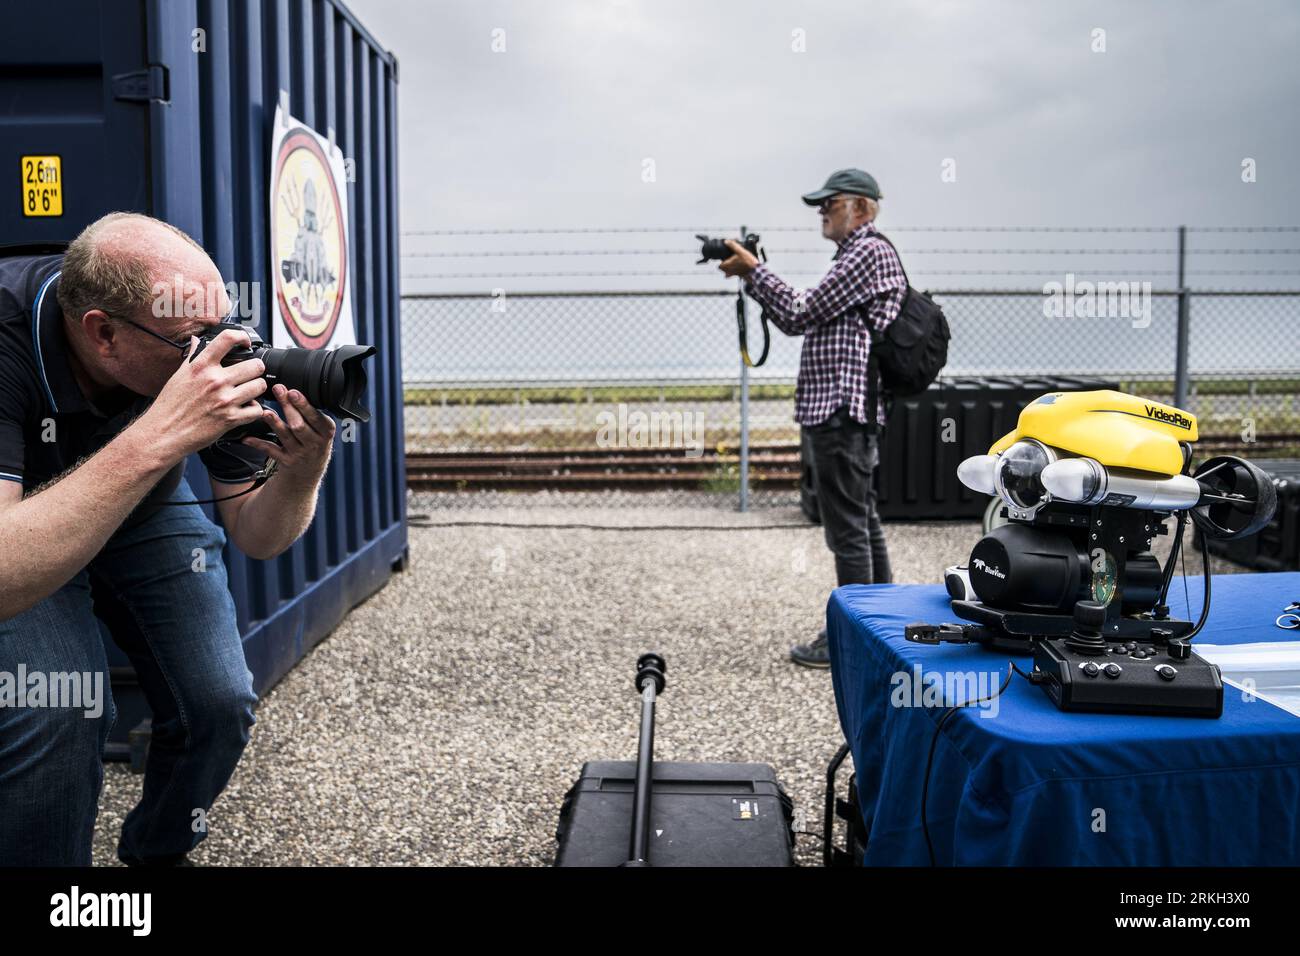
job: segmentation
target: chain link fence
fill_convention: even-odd
[[[733,508],[796,503],[799,431],[791,416],[801,341],[772,329],[771,353],[763,367],[745,370],[739,361],[734,283],[709,288],[513,292],[510,283],[551,274],[486,273],[500,283],[489,291],[406,294],[402,301],[408,473],[415,511],[508,503],[686,503]],[[928,288],[945,309],[953,333],[946,376],[988,378],[1061,375],[1105,377],[1127,390],[1185,406],[1200,416],[1202,437],[1264,442],[1272,458],[1300,442],[1300,350],[1293,345],[1300,321],[1300,289],[1187,289],[1185,231],[1176,230],[1180,247],[1174,281],[1156,281],[1164,270],[1084,269],[972,270],[990,282],[1027,271],[1045,280],[1037,289],[1020,279],[1017,288],[933,287],[913,264],[926,250],[899,246],[916,287]],[[757,306],[746,301],[750,352],[758,355],[761,332]],[[1288,270],[1204,269],[1200,275],[1269,276]],[[1016,249],[947,249],[952,254],[1014,256]],[[1072,262],[1099,250],[1037,250]],[[797,269],[784,273],[773,254],[774,269],[796,284],[811,285]],[[1135,248],[1100,250],[1122,259],[1154,250]],[[1208,249],[1222,259],[1235,254],[1221,247]],[[1261,254],[1300,252],[1274,246]],[[612,277],[647,274],[614,270]],[[746,470],[749,494],[740,495]]]

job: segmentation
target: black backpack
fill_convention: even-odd
[[[905,288],[903,300],[897,317],[881,332],[871,331],[872,340],[869,363],[874,369],[874,375],[869,371],[871,387],[875,387],[875,378],[879,379],[879,386],[891,397],[904,397],[924,392],[946,364],[950,331],[942,308],[928,294],[911,287],[909,282]],[[886,241],[897,252],[891,240],[877,231],[874,236]]]

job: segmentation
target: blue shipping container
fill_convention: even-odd
[[[405,566],[407,543],[399,310],[396,125],[397,63],[341,3],[327,0],[49,0],[25,6],[0,35],[0,168],[19,176],[23,156],[59,156],[62,215],[32,215],[14,195],[0,203],[0,244],[72,239],[87,223],[112,210],[139,210],[170,222],[201,241],[227,280],[258,283],[258,315],[270,316],[271,268],[268,234],[269,153],[276,105],[338,144],[351,167],[347,188],[350,234],[348,253],[357,341],[376,345],[366,401],[374,416],[346,443],[339,434],[312,528],[291,550],[273,561],[254,561],[226,546],[226,561],[246,654],[259,694],[270,688],[353,607],[383,586],[392,571]],[[139,697],[115,682],[120,712],[113,738],[120,741],[142,715]],[[210,497],[206,472],[195,458],[186,473],[198,497]],[[109,653],[113,665],[126,665],[125,655]]]

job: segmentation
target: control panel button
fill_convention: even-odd
[[[1114,679],[1119,677],[1122,672],[1122,667],[1113,661],[1104,666],[1103,670],[1107,677]]]
[[[1177,671],[1171,664],[1158,664],[1154,669],[1158,675],[1166,681],[1173,681],[1177,675]]]
[[[1087,677],[1095,678],[1099,673],[1101,669],[1097,663],[1093,661],[1088,661],[1080,664],[1080,669]]]

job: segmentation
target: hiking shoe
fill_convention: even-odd
[[[830,667],[827,632],[824,628],[819,633],[816,639],[808,644],[796,645],[790,649],[790,659],[796,664],[807,667],[825,669]]]

